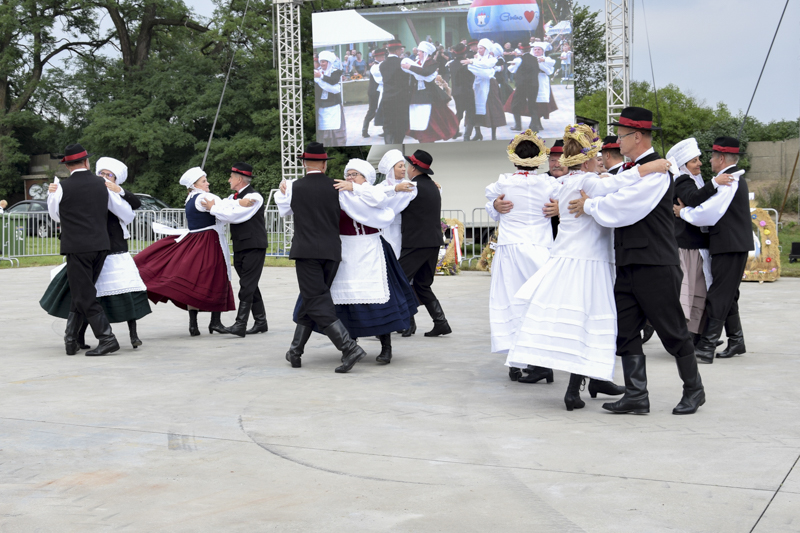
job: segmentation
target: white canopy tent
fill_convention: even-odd
[[[547,35],[553,37],[551,36],[570,34],[572,33],[572,28],[571,21],[564,20],[560,22],[553,26],[549,27],[546,31]]]
[[[354,10],[337,11],[313,13],[312,18],[313,48],[318,48],[353,43],[377,42],[388,41],[394,38],[392,34],[366,19]]]

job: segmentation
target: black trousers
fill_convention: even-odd
[[[72,303],[69,311],[83,315],[85,319],[104,312],[97,299],[97,294],[95,284],[102,270],[108,251],[83,252],[82,253],[66,254],[66,268]]]
[[[648,319],[654,328],[666,350],[675,357],[683,357],[694,353],[694,347],[680,302],[680,289],[683,276],[679,266],[630,265],[615,268],[617,275],[614,290],[618,319],[617,356],[636,355],[643,355],[641,331]]]
[[[362,129],[367,130],[371,121],[376,117],[378,108],[379,99],[380,95],[375,96],[369,95],[369,104],[367,112],[364,119]]]
[[[706,313],[708,317],[724,321],[730,315],[739,314],[738,301],[740,293],[739,288],[748,258],[748,252],[735,252],[711,255],[712,284],[708,291],[706,301]]]
[[[330,291],[331,286],[339,267],[339,261],[316,259],[296,259],[296,273],[300,291],[303,301],[298,313],[296,323],[313,328],[315,323],[321,331],[338,320]]]
[[[465,125],[474,123],[475,111],[475,106],[474,93],[472,94],[460,95],[453,97],[456,108],[456,117],[460,126],[462,118],[466,117]]]
[[[257,248],[239,251],[234,253],[234,267],[240,279],[240,288],[238,294],[239,302],[256,303],[263,301],[258,284],[264,268],[264,261],[266,250]]]
[[[429,248],[402,248],[399,260],[402,269],[408,280],[412,285],[420,302],[425,305],[434,301],[437,299],[431,288],[434,278],[439,251],[440,247],[433,247]]]

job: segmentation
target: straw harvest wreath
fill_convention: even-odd
[[[566,157],[563,153],[559,160],[559,164],[564,168],[568,168],[579,165],[597,156],[602,147],[602,141],[595,130],[591,127],[582,123],[572,125],[568,125],[565,129],[563,140],[571,139],[577,141],[582,147],[581,152],[572,156]]]

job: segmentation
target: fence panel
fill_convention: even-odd
[[[472,209],[472,219],[471,223],[472,231],[471,252],[468,257],[469,264],[471,265],[472,261],[479,259],[484,249],[490,241],[492,235],[497,227],[497,222],[489,217],[484,207]]]

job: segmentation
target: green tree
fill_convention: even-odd
[[[605,87],[606,76],[605,71],[605,27],[598,19],[599,11],[591,12],[588,7],[575,5],[573,12],[573,40],[575,79],[575,100],[580,100]]]

